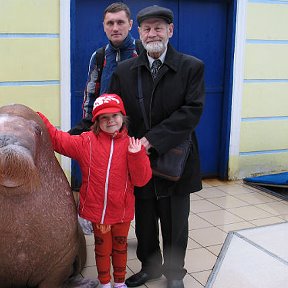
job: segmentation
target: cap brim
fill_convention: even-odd
[[[122,111],[118,108],[114,107],[108,107],[110,108],[105,108],[100,110],[99,112],[94,115],[93,116],[92,121],[94,122],[99,115],[114,113],[117,113]]]
[[[169,24],[173,22],[172,21],[171,18],[165,16],[159,15],[146,15],[148,16],[144,16],[139,19],[138,20],[138,25],[141,26],[141,23],[146,20],[149,19],[154,18],[158,19],[162,19],[163,20]]]

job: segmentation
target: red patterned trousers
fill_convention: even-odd
[[[110,282],[111,278],[110,274],[111,264],[111,259],[112,261],[114,282],[117,283],[121,283],[125,281],[126,268],[127,260],[127,238],[130,225],[130,222],[126,222],[124,223],[119,223],[111,225],[111,230],[104,234],[97,228],[95,223],[93,223],[93,227],[95,240],[95,255],[96,263],[98,274],[98,278],[101,284],[105,284]]]

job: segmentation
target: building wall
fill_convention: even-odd
[[[0,92],[0,106],[12,104],[16,103],[23,104],[35,110],[43,112],[56,127],[61,125],[60,105],[61,101],[60,90],[60,0],[0,0]],[[57,154],[58,159],[62,164],[68,161]],[[68,177],[70,171],[65,170]]]
[[[15,103],[20,103],[26,105],[35,110],[38,110],[46,114],[53,123],[58,126],[60,125],[60,52],[59,42],[60,0],[0,0],[0,61],[1,65],[0,72],[0,106]]]
[[[247,2],[246,35],[244,53],[244,65],[243,86],[241,106],[241,114],[239,134],[239,154],[230,157],[229,178],[234,179],[255,175],[266,174],[288,170],[288,56],[288,1],[255,1],[251,0]]]

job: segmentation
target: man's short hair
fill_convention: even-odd
[[[131,13],[129,8],[125,3],[121,2],[117,2],[110,4],[104,11],[103,19],[104,19],[107,13],[116,13],[122,11],[124,11],[125,12],[128,19],[129,21],[131,18]]]

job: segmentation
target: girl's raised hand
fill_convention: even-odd
[[[141,143],[139,139],[135,139],[134,137],[129,137],[129,142],[128,151],[132,153],[136,153],[140,151],[141,149]]]

